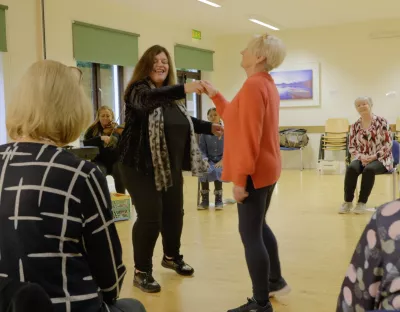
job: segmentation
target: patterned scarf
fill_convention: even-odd
[[[172,180],[170,163],[164,128],[164,121],[162,107],[159,107],[149,114],[149,137],[154,173],[156,188],[159,191],[165,190],[173,184]],[[191,171],[193,176],[201,177],[208,171],[208,164],[204,161],[200,150],[198,146],[194,130],[194,127],[191,118],[186,109],[185,105],[179,103],[175,103],[188,120],[190,127],[190,157]],[[157,88],[150,80],[149,83],[151,88]]]

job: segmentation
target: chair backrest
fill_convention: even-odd
[[[400,155],[400,143],[395,140],[393,140],[392,149],[392,153],[394,160],[394,166],[396,166],[398,165],[400,160],[399,161]]]
[[[326,121],[325,126],[325,132],[328,133],[348,133],[349,131],[349,123],[347,119],[345,118],[330,118]]]

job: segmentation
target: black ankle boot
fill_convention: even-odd
[[[218,209],[222,209],[223,207],[223,191],[221,190],[216,190],[214,191],[215,197],[215,208]]]
[[[156,293],[161,291],[161,287],[153,277],[151,272],[135,272],[134,275],[134,285],[143,291],[149,293]]]
[[[209,207],[209,190],[200,190],[201,194],[202,200],[199,206],[198,207],[199,210],[208,209]]]
[[[194,271],[194,269],[183,261],[183,256],[181,255],[177,257],[174,259],[167,259],[165,255],[164,256],[161,265],[166,268],[174,270],[179,274],[185,276],[189,276],[193,275]]]

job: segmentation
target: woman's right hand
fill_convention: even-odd
[[[200,82],[201,81],[193,81],[195,82],[185,83],[184,85],[185,93],[194,93],[201,94],[205,91],[204,88]]]
[[[101,136],[101,139],[106,145],[109,144],[110,140],[110,136]]]
[[[201,85],[204,87],[205,91],[210,98],[215,97],[213,96],[217,95],[218,91],[210,82],[201,80]]]

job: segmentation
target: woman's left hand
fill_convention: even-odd
[[[215,168],[222,168],[223,164],[223,160],[219,161],[215,166]]]
[[[220,137],[222,136],[224,132],[224,127],[219,124],[212,124],[212,132],[215,136]]]

